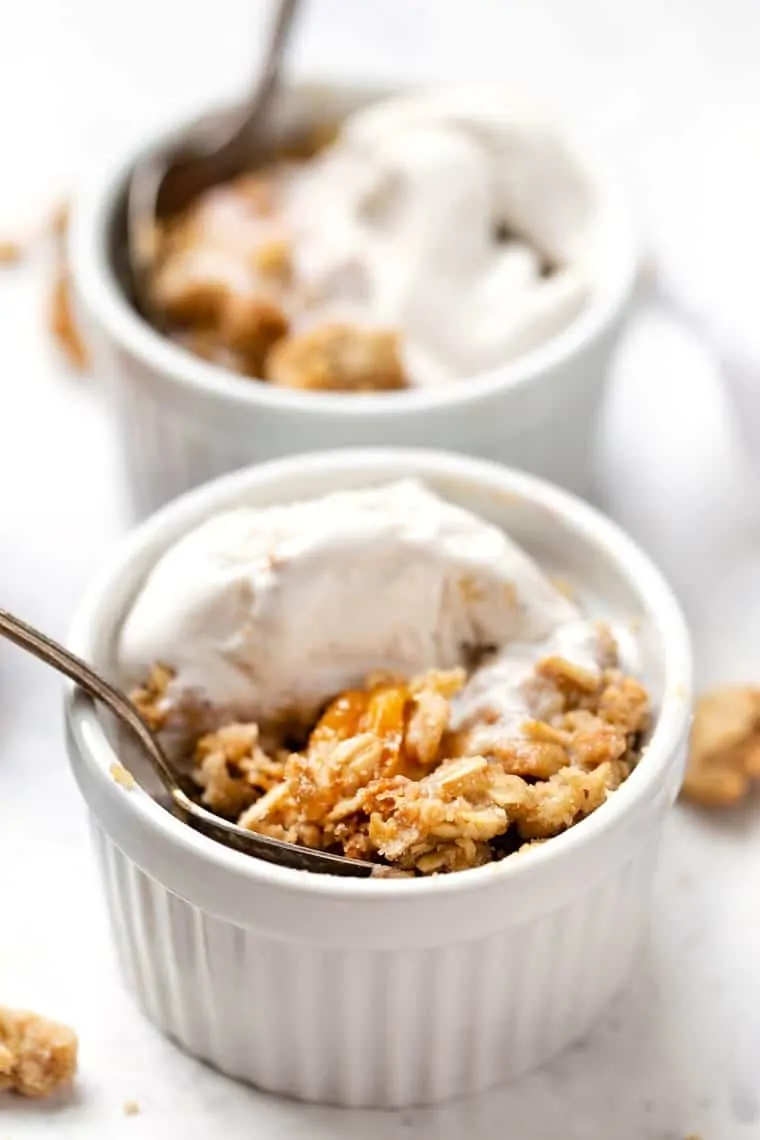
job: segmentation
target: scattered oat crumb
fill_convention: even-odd
[[[64,201],[55,208],[43,232],[48,239],[52,239],[55,268],[48,309],[48,325],[50,332],[70,364],[77,371],[85,371],[89,366],[88,354],[74,317],[71,295],[71,284],[66,247],[66,240],[69,218],[69,203]]]
[[[12,266],[21,262],[24,258],[26,254],[26,249],[25,245],[18,241],[8,240],[0,240],[0,265],[5,266]]]
[[[138,1102],[134,1100],[127,1100],[124,1104],[123,1108],[125,1116],[135,1116],[139,1114],[141,1110]]]
[[[78,371],[85,371],[89,365],[88,355],[79,330],[75,322],[71,300],[71,283],[66,251],[66,237],[69,215],[69,204],[63,201],[53,211],[48,219],[27,241],[0,239],[0,266],[10,267],[18,264],[40,245],[47,247],[51,246],[54,265],[52,283],[48,303],[48,329],[72,366]]]
[[[12,1090],[23,1096],[39,1099],[49,1096],[59,1088],[71,1082],[76,1072],[78,1047],[76,1034],[69,1028],[28,1011],[19,1011],[0,1006],[0,1090]]]
[[[59,202],[52,212],[47,227],[48,231],[56,237],[62,238],[66,235],[68,228],[70,213],[70,203],[66,200]]]
[[[71,299],[71,287],[68,269],[61,257],[56,273],[49,304],[49,329],[71,365],[78,371],[85,371],[89,364],[88,354],[73,315]]]
[[[744,798],[755,780],[760,780],[760,688],[738,687],[719,688],[702,696],[697,703],[691,738],[689,759],[682,789],[683,797],[704,807],[728,806]]]
[[[110,767],[109,771],[111,776],[114,781],[125,789],[130,790],[135,787],[135,780],[132,774],[119,762],[114,762]]]

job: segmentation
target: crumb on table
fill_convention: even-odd
[[[124,1104],[123,1108],[125,1116],[137,1116],[140,1112],[140,1106],[138,1102],[134,1100],[127,1100]]]
[[[742,800],[748,793],[754,782],[760,779],[760,687],[733,686],[716,689],[702,696],[697,702],[690,744],[689,758],[682,788],[683,798],[704,807],[728,806]]]
[[[53,268],[47,307],[47,328],[72,367],[77,371],[85,371],[89,365],[89,357],[74,316],[71,295],[71,284],[66,245],[69,211],[68,203],[64,202],[57,206],[48,220],[29,240],[0,239],[0,266],[11,267],[21,263],[42,244],[46,247],[52,246]]]
[[[28,1011],[21,1011],[0,1007],[0,1090],[11,1090],[29,1098],[45,1098],[73,1080],[77,1066],[78,1043],[76,1035],[70,1028]]]
[[[0,240],[0,265],[9,266],[18,264],[24,259],[26,252],[26,247],[22,242],[13,240]]]
[[[59,254],[59,261],[56,269],[49,302],[49,328],[54,338],[69,362],[78,371],[85,371],[89,364],[88,354],[73,314],[70,277],[68,267],[62,254]]]

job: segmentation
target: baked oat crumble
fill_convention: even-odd
[[[682,792],[684,798],[704,807],[728,806],[741,800],[747,795],[755,781],[760,780],[760,688],[736,686],[717,689],[701,697],[697,702],[690,744],[690,751]]]
[[[275,344],[266,361],[266,378],[275,385],[306,390],[363,392],[397,390],[407,386],[396,335],[387,331],[340,323],[320,325],[303,333],[284,338]]]
[[[141,1109],[139,1103],[134,1100],[127,1100],[124,1104],[123,1108],[125,1116],[135,1116],[140,1114]]]
[[[259,171],[242,175],[204,194],[181,213],[158,224],[156,231],[158,253],[152,281],[152,303],[172,339],[202,358],[259,381],[299,390],[360,392],[396,390],[408,386],[395,331],[328,319],[315,323],[312,307],[317,300],[299,279],[292,237],[281,215],[282,187],[294,162],[306,162],[335,135],[335,127],[328,132],[317,132],[292,153],[280,153]]]
[[[368,678],[364,688],[343,692],[326,706],[300,751],[288,751],[263,738],[257,724],[231,724],[197,739],[193,749],[193,777],[203,804],[251,830],[290,842],[378,863],[378,875],[429,874],[478,866],[557,835],[597,809],[628,776],[636,762],[650,717],[649,700],[642,685],[612,664],[593,674],[557,656],[539,660],[535,673],[553,694],[546,720],[526,720],[520,729],[484,746],[479,724],[454,733],[450,727],[452,700],[467,678],[464,670],[433,670],[409,680],[381,674]],[[165,672],[158,670],[138,696],[145,708],[146,693],[160,701]]]
[[[158,731],[165,727],[168,719],[168,711],[165,698],[167,690],[173,675],[171,670],[156,663],[142,686],[134,690],[130,695],[132,702],[136,707],[143,719],[151,730]]]
[[[77,1037],[71,1029],[34,1013],[0,1007],[0,1090],[11,1090],[30,1098],[45,1098],[72,1081],[76,1073],[78,1046]]]

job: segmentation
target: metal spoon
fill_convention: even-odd
[[[336,875],[366,877],[374,870],[373,864],[292,844],[247,830],[216,815],[195,802],[185,790],[186,780],[174,770],[157,739],[146,725],[135,706],[126,694],[106,680],[81,659],[53,640],[8,612],[0,609],[0,635],[29,652],[73,681],[92,698],[103,703],[137,739],[168,794],[174,814],[211,838],[227,846],[267,861],[292,868]]]
[[[279,87],[281,63],[300,0],[278,0],[263,68],[250,97],[232,120],[227,115],[223,121],[204,119],[178,141],[166,149],[153,152],[136,166],[131,176],[127,198],[127,246],[136,300],[143,313],[152,319],[149,284],[157,250],[156,220],[160,217],[180,210],[204,190],[228,180],[252,166],[265,155],[272,142],[269,126],[272,107]]]

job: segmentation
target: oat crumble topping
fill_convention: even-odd
[[[136,707],[143,719],[151,730],[158,731],[166,726],[169,714],[166,699],[166,693],[173,674],[171,670],[160,664],[155,664],[148,677],[142,686],[134,690],[130,695],[132,702]]]
[[[595,810],[627,778],[637,760],[650,717],[649,698],[640,683],[611,664],[594,674],[556,656],[539,660],[535,672],[554,693],[548,719],[524,721],[520,731],[475,749],[477,725],[460,732],[450,730],[451,700],[466,681],[465,670],[432,670],[410,680],[381,674],[368,678],[364,688],[343,692],[327,705],[300,751],[288,751],[264,739],[257,724],[230,724],[197,739],[193,749],[193,775],[203,804],[251,830],[290,842],[376,862],[381,875],[438,873],[478,866],[559,834]],[[159,725],[166,670],[158,669],[137,696],[147,716]]]
[[[407,387],[396,334],[386,331],[345,324],[325,324],[280,340],[273,348],[266,361],[266,377],[276,385],[288,388],[361,392],[395,390]]]
[[[314,298],[298,279],[292,239],[280,215],[283,182],[293,162],[305,162],[335,136],[335,128],[317,133],[292,153],[277,154],[269,165],[209,191],[179,214],[157,225],[158,256],[152,282],[153,304],[166,326],[169,336],[193,353],[248,377],[298,390],[362,392],[396,390],[408,385],[395,331],[326,319],[315,323],[313,304],[325,298]]]
[[[19,1011],[0,1006],[0,1090],[11,1090],[30,1098],[43,1098],[51,1095],[60,1087],[71,1082],[76,1072],[78,1045],[76,1034],[69,1028],[28,1011]]]

